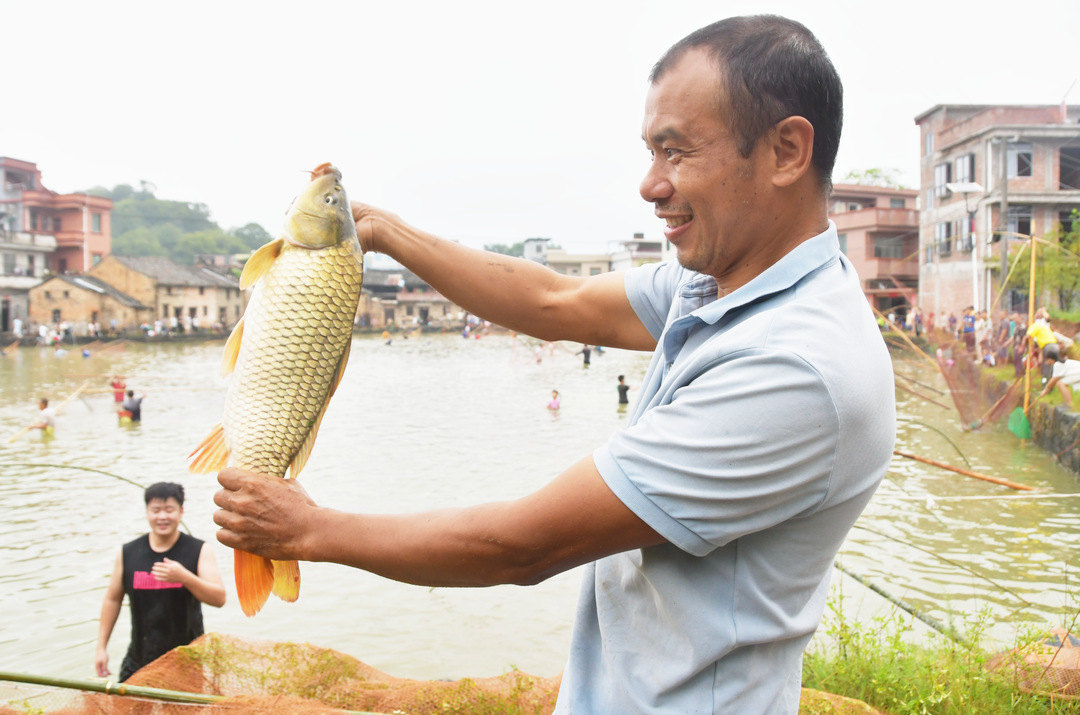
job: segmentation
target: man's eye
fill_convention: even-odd
[[[678,153],[678,149],[668,148],[663,150],[669,159],[674,158]]]

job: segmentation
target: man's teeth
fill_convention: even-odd
[[[667,226],[673,228],[678,227],[687,223],[691,220],[691,217],[685,216],[678,217],[669,217],[665,219]]]

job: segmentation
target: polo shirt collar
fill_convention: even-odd
[[[789,289],[805,277],[838,258],[839,246],[835,225],[830,219],[826,230],[798,245],[774,264],[750,281],[729,294],[715,299],[691,312],[704,323],[714,324],[731,310],[747,305],[767,296]],[[700,275],[685,284],[680,292],[680,298],[702,298],[704,288],[714,296],[718,293],[715,281],[711,276]]]
[[[838,259],[840,251],[835,225],[830,219],[826,230],[800,244],[763,272],[744,285],[724,296],[717,298],[718,291],[715,279],[708,275],[697,274],[681,286],[677,299],[680,303],[678,317],[669,325],[662,338],[662,349],[669,369],[672,360],[695,327],[702,324],[714,325],[731,311],[788,289],[810,274]]]

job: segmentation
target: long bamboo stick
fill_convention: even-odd
[[[1007,480],[986,475],[952,466],[932,459],[894,449],[893,454],[935,466],[967,476],[1018,490],[1031,491],[1034,487],[1013,482]]]
[[[4,671],[0,671],[0,681],[5,681],[64,688],[122,696],[140,697],[168,702],[211,705],[226,700],[226,696],[194,693],[118,683],[110,681],[80,680],[65,678],[42,676]],[[351,715],[383,715],[372,711],[343,711]]]

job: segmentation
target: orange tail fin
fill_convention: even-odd
[[[274,578],[272,593],[279,598],[287,602],[295,602],[298,598],[300,587],[300,574],[298,562],[293,560],[291,561],[272,561]]]
[[[250,617],[259,612],[265,603],[274,584],[274,570],[270,559],[236,549],[234,553],[234,575],[237,594],[242,610],[246,616]]]
[[[223,425],[219,422],[187,458],[191,461],[189,465],[189,473],[209,473],[219,471],[225,468],[229,455],[229,450],[225,442]]]

